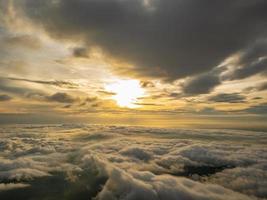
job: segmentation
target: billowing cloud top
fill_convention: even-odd
[[[16,200],[20,197],[24,199],[90,199],[107,200],[111,199],[130,200],[157,200],[161,199],[170,200],[200,200],[244,200],[255,199],[262,200],[266,199],[266,180],[267,176],[266,167],[267,156],[266,145],[266,133],[262,132],[223,130],[157,129],[126,126],[67,125],[29,125],[1,127],[0,146],[0,199]]]

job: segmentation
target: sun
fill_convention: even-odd
[[[114,94],[112,97],[120,107],[135,108],[140,106],[138,105],[137,104],[138,98],[144,96],[144,89],[140,86],[140,82],[137,80],[119,80],[114,83],[106,85],[105,88],[108,91],[114,93]]]

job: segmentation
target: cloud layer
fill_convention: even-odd
[[[257,41],[265,37],[266,31],[265,21],[267,17],[266,12],[267,3],[263,0],[250,1],[246,0],[208,1],[184,0],[180,1],[172,0],[153,0],[149,1],[135,0],[131,1],[109,0],[92,0],[86,1],[82,0],[48,1],[25,0],[15,3],[15,7],[32,21],[45,29],[49,35],[58,39],[83,40],[86,47],[74,50],[74,55],[84,56],[87,48],[100,47],[106,55],[121,61],[134,65],[135,70],[144,75],[164,77],[170,79],[175,79],[196,74],[210,70],[218,65],[230,56],[251,47]],[[234,78],[246,77],[244,73],[235,72]],[[252,68],[246,66],[244,70]]]
[[[225,130],[208,130],[158,129],[135,127],[85,125],[54,125],[50,126],[44,125],[18,125],[1,127],[0,154],[0,173],[1,187],[0,196],[12,199],[21,192],[20,188],[25,186],[24,195],[32,197],[38,195],[38,191],[44,189],[42,185],[52,180],[56,184],[52,186],[63,193],[68,189],[71,199],[79,198],[84,199],[95,197],[100,200],[105,199],[205,199],[214,200],[235,199],[266,199],[266,169],[267,153],[265,149],[267,139],[265,133],[261,132]],[[46,190],[47,194],[39,198],[56,197],[48,183]],[[75,187],[80,184],[80,191]],[[67,185],[65,189],[58,186]],[[19,185],[10,185],[14,183]]]

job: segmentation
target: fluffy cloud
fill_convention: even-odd
[[[146,160],[146,161],[150,159],[152,155],[147,152],[143,149],[141,149],[137,147],[131,147],[129,148],[124,149],[120,152],[124,155],[125,155],[136,158],[142,160]]]
[[[78,195],[79,190],[75,190],[75,185],[84,188],[84,194],[88,198],[95,197],[99,199],[176,199],[207,199],[211,200],[230,199],[250,199],[257,198],[262,199],[266,198],[266,170],[267,152],[264,148],[267,140],[265,132],[222,130],[153,129],[151,128],[89,125],[44,125],[38,126],[25,125],[21,126],[7,126],[1,128],[0,149],[0,183],[17,183],[30,185],[27,189],[29,195],[33,195],[32,190],[38,191],[43,189],[40,185],[48,182],[44,181],[55,180],[58,184],[71,185],[68,190]],[[56,195],[51,192],[45,195]],[[14,188],[14,194],[19,191]],[[85,185],[90,185],[89,189]]]
[[[264,164],[260,166],[255,166],[244,168],[240,168],[240,167],[233,169],[228,169],[215,175],[215,176],[211,177],[210,181],[222,185],[227,188],[232,188],[236,191],[238,191],[252,196],[256,195],[261,198],[265,198],[267,194],[266,185],[267,187],[267,175],[265,171],[266,169],[266,164]],[[260,178],[263,181],[259,181]]]
[[[252,2],[248,0],[220,1],[219,0],[213,1],[205,0],[200,2],[195,0],[185,0],[181,1],[169,0],[149,1],[148,5],[145,1],[136,0],[132,1],[106,0],[101,1],[93,0],[88,1],[78,0],[54,1],[29,0],[19,1],[14,3],[15,8],[19,13],[23,12],[31,21],[44,27],[48,33],[55,38],[72,39],[82,38],[85,44],[88,48],[97,46],[101,48],[105,54],[119,60],[128,62],[134,65],[136,70],[144,75],[166,77],[164,78],[175,79],[207,71],[215,67],[231,55],[240,51],[265,36],[266,28],[264,21],[267,18],[265,10],[267,5],[265,0],[257,0]]]
[[[236,193],[219,186],[199,183],[193,181],[185,178],[177,178],[167,175],[163,175],[157,176],[152,173],[148,172],[129,171],[127,172],[123,170],[109,166],[103,162],[96,160],[99,165],[106,170],[109,178],[101,191],[97,196],[96,199],[100,200],[113,199],[127,199],[131,200],[140,199],[152,199],[150,200],[167,199],[172,200],[179,199],[183,200],[190,199],[204,199],[210,200],[214,199],[218,200],[227,198],[228,199],[250,199],[243,195]]]

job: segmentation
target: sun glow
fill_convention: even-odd
[[[140,86],[140,82],[137,80],[119,80],[114,83],[106,85],[105,89],[110,92],[113,92],[114,94],[112,97],[120,107],[124,107],[133,108],[139,107],[139,105],[137,105],[138,98],[142,97],[144,94],[144,89]]]

